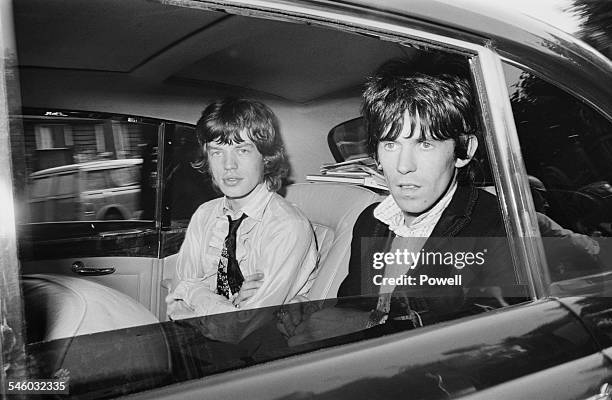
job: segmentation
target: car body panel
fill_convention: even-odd
[[[610,359],[597,353],[592,355],[532,374],[465,397],[466,400],[505,399],[512,399],[516,398],[545,400],[572,399],[597,400],[602,398],[598,396],[610,379],[611,366]]]
[[[601,291],[599,295],[595,296],[583,297],[578,296],[561,298],[560,301],[581,318],[585,325],[592,333],[603,350],[608,356],[612,356],[612,297],[608,295],[604,295],[605,291]]]
[[[337,346],[346,342],[347,338],[328,339],[326,345],[333,347],[222,374],[213,375],[201,380],[188,382],[134,395],[135,398],[172,398],[180,391],[180,398],[212,398],[237,399],[246,397],[291,399],[304,398],[332,398],[345,397],[353,399],[392,398],[410,394],[411,398],[441,399],[466,395],[565,364],[578,366],[588,372],[579,388],[596,391],[602,381],[611,377],[612,371],[597,351],[596,343],[578,319],[554,299],[521,305],[430,327]],[[202,330],[215,319],[208,317],[171,326],[172,322],[161,324],[174,334],[185,335],[197,327]],[[283,347],[277,347],[272,351],[261,350],[249,356],[260,362],[283,355]],[[307,351],[309,344],[301,347],[284,349],[285,355]],[[201,345],[193,344],[192,350],[184,347],[180,351],[187,353],[206,343],[203,338]],[[175,364],[174,376],[187,366]],[[222,360],[215,366],[222,368]]]

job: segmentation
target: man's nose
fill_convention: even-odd
[[[415,161],[413,151],[410,147],[404,146],[401,150],[398,157],[397,164],[397,171],[402,174],[406,174],[415,171],[417,167]]]
[[[224,169],[229,170],[236,169],[237,167],[237,162],[235,154],[232,153],[234,152],[227,152],[224,157]]]

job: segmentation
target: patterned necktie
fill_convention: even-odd
[[[236,258],[236,235],[238,228],[247,215],[243,214],[238,220],[232,220],[228,214],[229,228],[229,232],[225,239],[218,267],[217,280],[217,293],[224,296],[229,299],[230,295],[237,293],[240,289],[244,279]]]

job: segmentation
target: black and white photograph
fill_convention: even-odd
[[[612,0],[86,0],[3,0],[0,9],[0,399],[215,399],[601,400],[612,397]]]

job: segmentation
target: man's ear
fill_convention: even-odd
[[[478,147],[478,140],[476,136],[471,134],[466,137],[467,143],[467,158],[463,159],[456,159],[455,164],[455,168],[459,168],[463,167],[469,163],[474,155]]]

